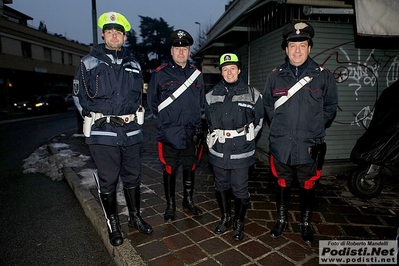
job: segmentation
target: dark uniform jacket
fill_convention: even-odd
[[[104,44],[99,44],[93,49],[89,55],[83,58],[75,74],[73,91],[75,104],[80,112],[83,110],[115,116],[134,114],[141,103],[141,95],[143,82],[141,68],[130,52],[124,48],[119,52],[107,50]],[[100,128],[92,124],[91,136],[85,139],[87,144],[101,144],[115,146],[127,146],[139,143],[143,141],[143,134],[140,125],[134,122],[129,122],[120,127],[116,127],[108,123],[104,123]]]
[[[210,131],[217,129],[228,130],[239,130],[253,122],[255,129],[255,137],[261,128],[263,123],[264,111],[262,100],[262,96],[258,90],[250,86],[240,77],[236,83],[226,86],[224,80],[221,81],[210,91],[206,95],[205,113]],[[250,166],[255,163],[255,139],[248,141],[245,135],[225,139],[225,143],[220,143],[217,140],[214,145],[209,150],[209,162],[217,167],[227,169],[236,169]]]
[[[174,62],[159,66],[152,75],[147,92],[147,98],[148,104],[154,115],[158,117],[158,129],[157,140],[176,149],[186,149],[186,138],[194,136],[196,128],[201,128],[201,110],[204,104],[204,86],[202,72],[197,78],[183,93],[170,104],[158,113],[158,106],[181,86],[191,75],[197,69],[193,66],[188,64],[183,68]]]
[[[306,67],[298,79],[291,70],[288,62],[275,69],[268,77],[263,95],[264,104],[270,123],[270,152],[277,160],[283,163],[292,165],[305,164],[309,164],[314,162],[308,151],[308,147],[314,145],[315,138],[320,138],[324,139],[325,133],[325,126],[329,120],[333,119],[337,108],[338,102],[337,87],[331,72],[315,63],[312,59],[308,58],[306,63]],[[281,96],[286,95],[288,91],[297,81],[305,76],[309,76],[314,79],[291,97],[281,106],[274,110],[274,104]]]

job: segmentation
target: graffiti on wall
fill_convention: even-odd
[[[391,51],[375,49],[358,49],[354,48],[354,42],[350,41],[325,50],[313,57],[319,61],[323,60],[322,65],[326,65],[333,73],[338,86],[347,88],[353,92],[354,101],[361,101],[360,95],[362,94],[362,91],[374,91],[376,96],[375,101],[383,89],[389,86],[399,78],[399,55],[398,51]],[[354,125],[367,128],[373,116],[373,103],[366,104],[357,111],[353,113],[353,121],[334,121],[340,123]],[[334,70],[331,66],[335,67]]]

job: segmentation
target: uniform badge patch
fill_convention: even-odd
[[[273,92],[273,97],[277,97],[286,96],[288,95],[288,90],[286,89],[280,90],[278,89],[274,89]]]
[[[73,82],[73,92],[76,96],[79,92],[79,80],[74,79]]]

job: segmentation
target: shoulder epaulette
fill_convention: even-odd
[[[88,55],[81,59],[82,65],[83,63],[87,71],[91,70],[98,66],[102,61],[95,57],[90,55]]]
[[[156,69],[155,71],[158,72],[164,68],[169,64],[167,63],[161,65],[157,68]]]
[[[324,71],[325,69],[326,72],[330,72],[330,70],[329,69],[324,67],[325,66],[319,65],[319,67],[320,71]]]
[[[91,56],[90,53],[85,55],[81,58],[83,59],[88,57]]]
[[[280,69],[280,66],[277,67],[270,72],[270,74],[272,74]]]
[[[201,72],[202,74],[202,71],[195,66],[193,65],[191,65],[189,66],[195,70],[197,70]]]

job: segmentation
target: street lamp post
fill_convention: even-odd
[[[96,4],[96,0],[92,0],[92,22],[93,40],[93,46],[98,44],[97,31],[97,15]]]
[[[197,42],[198,47],[200,47],[202,42],[201,29],[201,24],[200,22],[196,22],[194,23],[199,25],[199,26],[197,38],[198,40],[198,44]]]
[[[200,22],[196,22],[194,23],[199,25],[199,30],[198,34],[201,35],[201,23]]]

